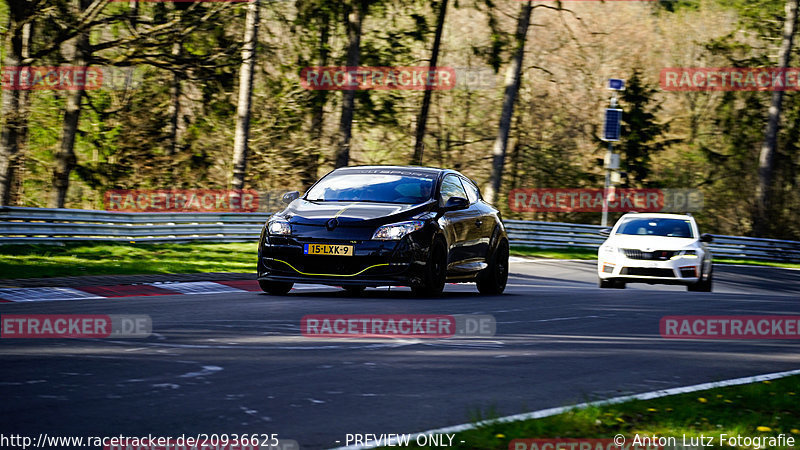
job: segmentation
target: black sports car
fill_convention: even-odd
[[[507,236],[498,211],[482,200],[477,185],[456,171],[421,167],[364,166],[335,169],[314,184],[301,199],[297,191],[286,194],[283,201],[290,203],[285,210],[270,217],[261,234],[258,255],[258,277],[261,288],[267,293],[279,295],[289,292],[295,282],[341,286],[356,295],[368,287],[392,285],[410,286],[416,295],[434,296],[441,293],[446,281],[476,282],[480,293],[501,294],[507,282],[509,249]]]

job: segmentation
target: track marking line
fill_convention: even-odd
[[[414,440],[419,436],[423,435],[455,433],[474,429],[480,426],[496,423],[503,423],[542,418],[560,414],[576,409],[582,409],[592,406],[600,406],[621,403],[633,400],[647,400],[722,387],[733,386],[777,379],[800,374],[800,369],[788,371],[766,374],[687,386],[660,390],[591,402],[587,402],[568,406],[551,408],[507,416],[496,419],[473,423],[450,426],[411,434],[410,440]],[[379,445],[355,445],[338,447],[332,450],[354,450],[374,448]],[[397,438],[390,438],[388,442],[383,442],[381,446],[397,445]]]

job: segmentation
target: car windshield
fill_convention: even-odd
[[[635,218],[627,221],[621,224],[615,234],[632,235],[661,236],[668,237],[693,238],[693,231],[689,220],[685,220],[668,218]]]
[[[332,173],[324,178],[309,190],[305,200],[314,201],[358,201],[388,203],[411,204],[423,203],[432,197],[435,178],[423,174],[397,173],[343,172],[345,173]]]

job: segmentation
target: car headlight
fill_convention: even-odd
[[[398,240],[412,232],[421,229],[424,225],[423,221],[414,220],[416,221],[411,221],[385,225],[378,228],[375,232],[372,237],[373,240]]]
[[[693,249],[686,249],[688,250],[683,250],[677,253],[672,259],[685,258],[690,259],[694,259],[698,258],[697,251]]]
[[[291,227],[289,222],[285,220],[281,219],[274,219],[276,220],[269,221],[267,227],[269,234],[274,235],[291,235]]]

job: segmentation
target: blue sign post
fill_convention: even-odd
[[[608,89],[611,90],[617,91],[621,91],[625,90],[625,81],[621,79],[609,79],[608,84]]]
[[[625,90],[625,81],[621,79],[608,79],[608,89],[613,91],[611,101],[610,108],[605,109],[605,115],[603,135],[603,140],[608,142],[608,150],[606,158],[606,173],[604,189],[604,198],[601,225],[605,227],[608,223],[608,208],[609,194],[613,191],[611,174],[612,170],[616,171],[619,167],[619,163],[613,164],[610,162],[615,160],[615,155],[613,149],[613,142],[619,141],[621,136],[622,109],[617,107],[617,93]]]
[[[609,142],[615,142],[620,140],[622,115],[622,109],[614,108],[607,108],[605,115],[603,140]]]

